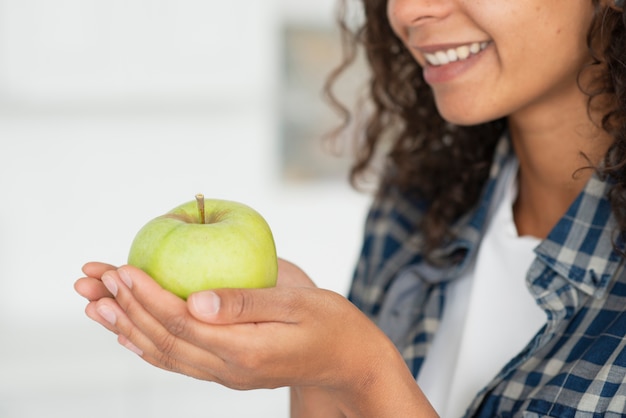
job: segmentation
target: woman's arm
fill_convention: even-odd
[[[337,405],[335,399],[326,391],[317,387],[290,387],[290,413],[291,418],[346,418]]]
[[[354,402],[343,400],[343,411],[339,405],[338,398],[332,394],[318,387],[290,387],[290,418],[337,418],[360,417],[438,417],[415,383],[412,376],[398,386],[392,383],[387,384],[382,381],[377,385],[367,390],[371,394],[364,397],[365,391],[358,395]],[[405,390],[397,390],[402,386]]]

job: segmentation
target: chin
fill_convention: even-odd
[[[438,103],[437,108],[442,118],[446,121],[454,125],[461,126],[473,126],[494,121],[503,117],[505,115],[481,112],[477,112],[478,109],[470,105],[462,107],[456,106],[440,106]]]
[[[449,114],[441,113],[442,118],[446,121],[454,125],[461,126],[473,126],[481,124],[490,121],[490,119],[486,119],[474,117],[466,113],[462,114]]]

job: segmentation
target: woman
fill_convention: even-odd
[[[622,4],[613,0],[532,0],[520,1],[498,0],[364,0],[365,22],[351,41],[363,43],[372,72],[371,105],[363,143],[351,175],[355,182],[367,171],[377,153],[390,146],[376,197],[367,220],[365,240],[348,301],[336,294],[316,288],[298,267],[281,260],[277,289],[200,292],[183,301],[159,288],[147,275],[131,267],[89,263],[75,289],[89,300],[87,315],[117,334],[120,342],[156,366],[236,388],[292,387],[292,416],[319,417],[498,416],[623,415],[626,410],[626,275],[623,269],[623,233],[626,228],[624,164],[626,160],[624,22]]]

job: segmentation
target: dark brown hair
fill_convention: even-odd
[[[386,14],[387,0],[363,0],[359,2],[364,14],[363,24],[353,29],[348,18],[350,14],[345,0],[340,5],[338,14],[343,43],[344,59],[340,66],[329,76],[325,90],[333,105],[344,113],[344,127],[350,125],[353,114],[334,97],[332,89],[336,80],[354,62],[359,50],[363,51],[371,72],[368,84],[368,109],[357,142],[355,159],[350,172],[351,183],[358,188],[380,150],[385,149],[383,174],[379,179],[379,190],[395,187],[426,203],[428,208],[419,226],[424,235],[427,254],[451,237],[450,225],[476,203],[489,173],[495,145],[506,129],[506,121],[501,119],[474,126],[455,126],[445,121],[438,113],[430,87],[424,81],[420,67],[390,27]],[[600,173],[616,181],[609,195],[621,232],[626,230],[626,61],[626,38],[624,27],[623,13],[600,5],[600,0],[593,0],[594,16],[587,38],[593,59],[590,67],[607,69],[596,73],[602,75],[593,84],[595,90],[587,92],[590,106],[594,99],[602,97],[616,97],[615,104],[604,116],[602,127],[614,137],[615,141],[607,153]],[[604,48],[598,51],[592,41],[599,38]]]

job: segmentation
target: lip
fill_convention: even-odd
[[[436,66],[430,64],[424,60],[423,69],[423,75],[426,82],[430,85],[449,82],[460,76],[476,65],[484,56],[487,51],[492,47],[490,41],[485,48],[477,53],[470,55],[467,59],[452,62],[442,65]],[[431,54],[440,51],[458,47],[469,44],[465,43],[461,44],[441,44],[418,47],[414,48],[423,54],[427,53]]]

